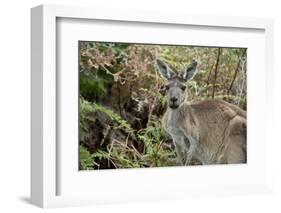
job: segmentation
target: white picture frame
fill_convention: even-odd
[[[273,87],[271,79],[273,78],[273,21],[269,19],[246,18],[236,17],[223,17],[196,15],[138,11],[124,11],[108,9],[66,6],[42,5],[31,9],[31,35],[32,73],[31,80],[32,84],[31,93],[32,100],[31,107],[31,203],[44,208],[120,202],[137,202],[147,200],[154,200],[175,199],[204,196],[263,193],[271,191],[270,148],[272,126],[271,117],[273,100],[270,92]],[[125,190],[121,189],[122,197],[119,192],[105,190],[104,193],[97,190],[96,194],[88,194],[87,190],[93,190],[81,186],[82,190],[78,193],[70,193],[79,190],[73,181],[79,181],[71,178],[76,174],[66,172],[63,176],[68,175],[68,184],[66,178],[60,178],[60,173],[69,167],[65,164],[60,164],[61,152],[68,152],[62,146],[59,153],[57,144],[58,136],[57,128],[58,106],[58,97],[57,93],[61,83],[57,77],[58,63],[57,59],[59,22],[62,19],[71,21],[76,20],[84,20],[91,21],[98,20],[100,25],[108,21],[115,22],[120,26],[124,23],[132,23],[145,25],[152,24],[157,27],[163,26],[167,29],[175,27],[195,26],[201,29],[221,29],[229,32],[242,30],[259,32],[263,35],[257,41],[262,46],[260,55],[262,67],[249,67],[259,69],[262,76],[257,78],[256,82],[264,82],[264,86],[259,89],[262,95],[258,109],[252,113],[260,114],[257,118],[249,117],[254,123],[263,122],[266,130],[258,133],[263,138],[257,148],[250,148],[259,153],[263,162],[261,166],[253,168],[253,175],[247,174],[252,172],[248,167],[231,168],[228,172],[244,172],[243,178],[235,183],[231,180],[222,182],[218,179],[218,183],[211,185],[207,182],[203,184],[199,180],[199,174],[205,175],[212,170],[217,172],[218,177],[223,170],[227,170],[227,167],[205,168],[200,171],[192,169],[178,168],[163,168],[149,171],[145,169],[115,172],[107,171],[96,177],[87,174],[79,180],[89,182],[90,178],[97,178],[101,181],[113,177],[121,179],[125,177],[138,178],[148,178],[147,174],[154,178],[155,183],[148,188],[143,185],[132,190],[130,185]],[[168,184],[163,189],[164,184],[156,178],[169,173],[170,182],[177,182],[177,177],[189,177],[193,180],[192,185],[184,184],[185,179],[180,179],[177,184]],[[67,192],[61,194],[59,190],[64,183]],[[249,95],[254,98],[254,90],[258,85],[254,85]],[[265,174],[260,177],[251,182],[255,174]],[[161,41],[167,43],[167,38]],[[211,176],[214,180],[216,175]],[[116,41],[121,38],[116,37]],[[249,77],[249,81],[254,80]],[[205,44],[208,45],[208,39]],[[190,175],[194,171],[194,175]]]

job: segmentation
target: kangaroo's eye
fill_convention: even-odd
[[[183,85],[182,87],[181,85],[181,89],[184,91],[186,88],[187,87]]]

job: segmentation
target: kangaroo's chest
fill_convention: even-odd
[[[168,126],[167,129],[168,133],[174,138],[175,137],[184,137],[184,133],[183,132],[180,128],[173,126]]]
[[[166,121],[166,129],[168,132],[168,133],[172,135],[181,133],[181,131],[178,123],[178,119],[177,117],[167,116],[168,117]]]
[[[168,120],[167,119],[166,128],[167,132],[168,132],[175,142],[180,143],[180,141],[184,141],[182,140],[186,137],[185,136],[181,128],[178,123],[178,120],[176,118],[172,118]]]

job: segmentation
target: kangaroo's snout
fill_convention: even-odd
[[[171,103],[172,101],[173,103],[179,100],[178,99],[177,97],[172,97],[171,99]]]
[[[170,108],[175,109],[179,107],[179,100],[177,96],[174,96],[170,98],[169,105]]]

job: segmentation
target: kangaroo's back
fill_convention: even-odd
[[[197,151],[193,154],[206,164],[215,163],[241,163],[246,161],[246,130],[247,126],[246,121],[246,112],[232,104],[218,100],[208,100],[188,105],[189,104],[185,104],[178,110],[182,111],[179,122],[180,123],[180,128],[184,131],[186,136],[193,135],[197,135],[198,145]],[[228,157],[229,154],[235,157]]]

